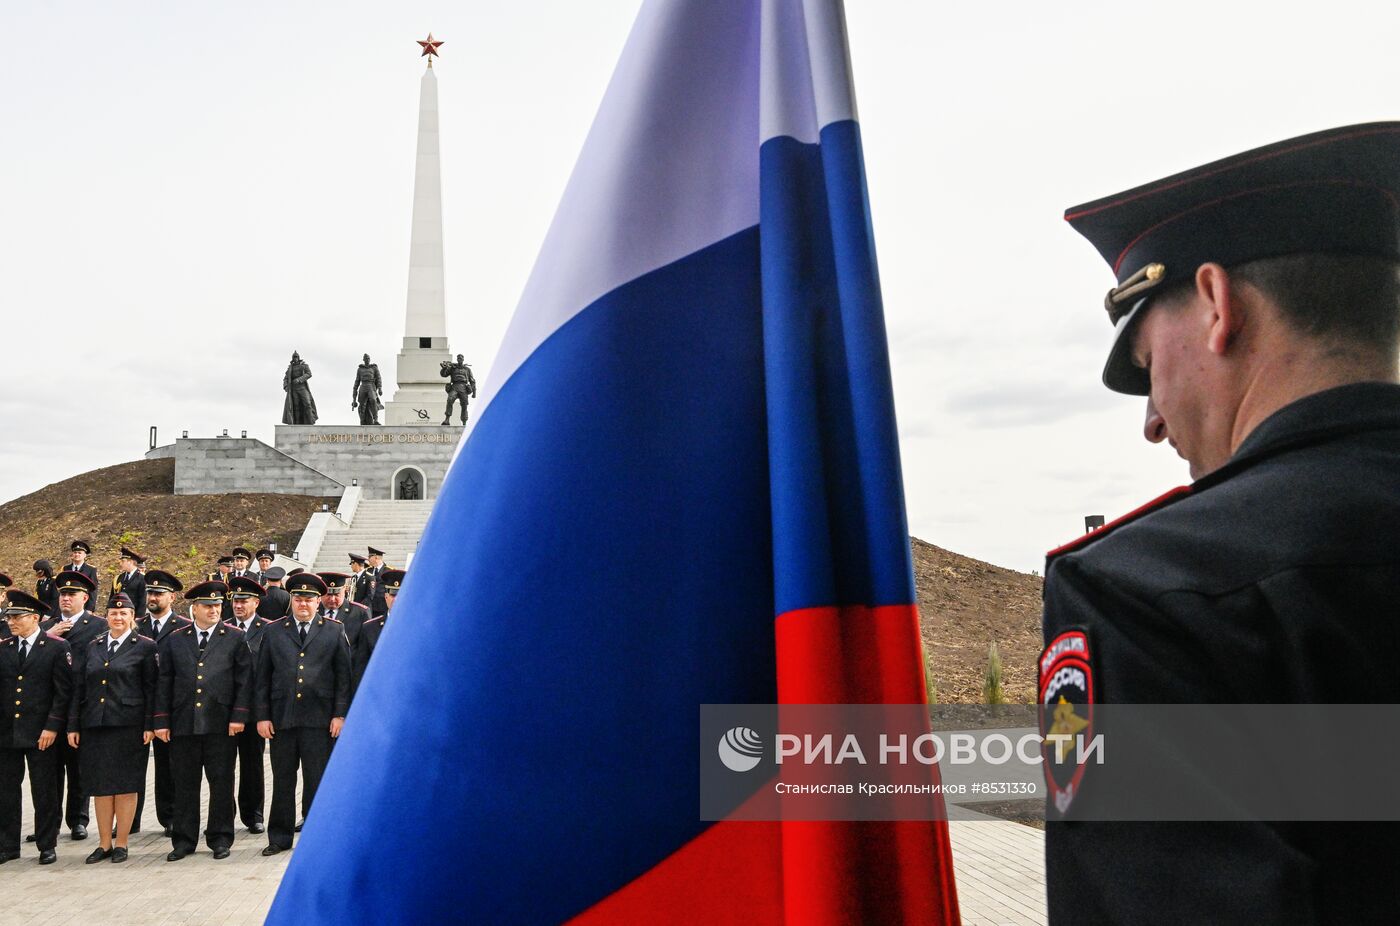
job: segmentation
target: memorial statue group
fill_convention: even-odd
[[[282,422],[291,425],[313,425],[318,419],[317,408],[308,383],[312,375],[308,364],[294,351],[281,387],[286,394]],[[384,407],[382,400],[383,388],[382,378],[377,364],[372,363],[369,355],[365,354],[357,370],[352,390],[351,409],[359,411],[359,425],[380,425],[379,413]],[[454,404],[460,404],[460,421],[465,426],[468,416],[468,400],[477,396],[477,383],[469,365],[459,353],[454,361],[448,360],[440,362],[440,375],[449,381],[445,384],[447,400],[443,426],[451,423]]]
[[[270,550],[233,549],[206,578],[188,589],[170,572],[147,568],[143,557],[126,547],[120,550],[120,570],[108,586],[104,617],[90,610],[101,586],[85,540],[70,544],[70,563],[57,574],[48,559],[34,563],[35,593],[22,591],[4,574],[4,621],[0,628],[0,691],[14,691],[13,709],[0,712],[0,864],[21,858],[22,787],[27,769],[34,814],[34,842],[42,865],[56,862],[59,831],[65,823],[73,840],[85,840],[95,824],[99,841],[86,863],[126,861],[128,836],[140,830],[148,769],[154,767],[155,816],[173,846],[166,859],[175,862],[195,852],[199,842],[202,779],[208,781],[209,795],[204,841],[217,860],[228,857],[235,835],[235,811],[250,834],[267,833],[269,856],[291,848],[297,823],[296,788],[301,774],[301,815],[307,814],[358,684],[372,656],[406,573],[386,567],[380,549],[350,555],[349,572],[284,572]],[[264,748],[271,750],[272,798],[264,819]],[[188,601],[188,617],[176,613],[176,600]]]

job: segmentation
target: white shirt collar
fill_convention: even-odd
[[[35,631],[29,637],[19,637],[21,644],[26,642],[30,645],[31,649],[36,642],[41,633],[40,629],[36,627]]]
[[[119,646],[125,642],[132,633],[132,631],[129,627],[128,630],[119,637],[112,638],[109,631],[109,643],[114,642]]]

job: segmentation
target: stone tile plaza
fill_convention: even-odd
[[[65,833],[59,840],[59,863],[43,868],[31,864],[9,863],[0,872],[6,895],[0,921],[5,926],[83,926],[91,922],[91,909],[101,906],[103,923],[118,926],[250,926],[262,923],[293,852],[266,859],[259,854],[264,840],[240,829],[230,857],[215,863],[205,849],[175,865],[165,863],[170,841],[149,830],[131,837],[131,858],[125,865],[84,866],[83,857],[95,840],[72,842]],[[1034,926],[1045,923],[1043,846],[1038,830],[954,807],[950,827],[964,923],[968,926]],[[430,851],[451,852],[452,835],[446,834]],[[34,821],[27,799],[22,829],[30,833]],[[154,806],[153,784],[148,784],[146,807]],[[54,896],[63,896],[65,903],[54,904]]]

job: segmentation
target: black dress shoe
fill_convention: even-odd
[[[85,863],[90,864],[96,863],[105,860],[112,854],[112,850],[108,850],[98,847],[86,858]]]
[[[130,831],[130,835],[134,835],[141,832],[141,828],[138,823],[138,825],[134,825]],[[115,837],[115,830],[114,832],[114,839]]]
[[[25,840],[27,843],[31,843],[35,842],[37,837],[36,834],[30,834],[26,836]]]
[[[13,860],[16,860],[20,858],[20,852],[4,852],[0,854],[0,864]]]
[[[216,860],[221,860],[229,857],[230,851],[228,847],[221,847],[213,850],[213,858]]]
[[[270,857],[285,851],[283,848],[277,846],[269,845],[262,850],[261,855],[265,857]]]
[[[87,831],[85,826],[79,825],[71,829],[71,838],[74,840],[83,840],[87,838]]]
[[[170,862],[179,861],[191,853],[181,850],[172,850],[167,856],[167,861]]]
[[[111,862],[117,863],[125,862],[128,858],[128,849],[123,847],[114,847],[111,852]]]
[[[39,860],[39,865],[45,865],[54,864],[57,858],[55,849],[49,849],[40,851]]]
[[[265,832],[265,826],[260,822],[255,822],[247,827],[249,833],[258,834]]]

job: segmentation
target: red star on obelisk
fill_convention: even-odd
[[[426,40],[421,40],[417,42],[422,48],[422,52],[421,56],[429,56],[428,67],[431,68],[433,57],[438,56],[438,47],[445,43],[434,39],[430,32]]]

